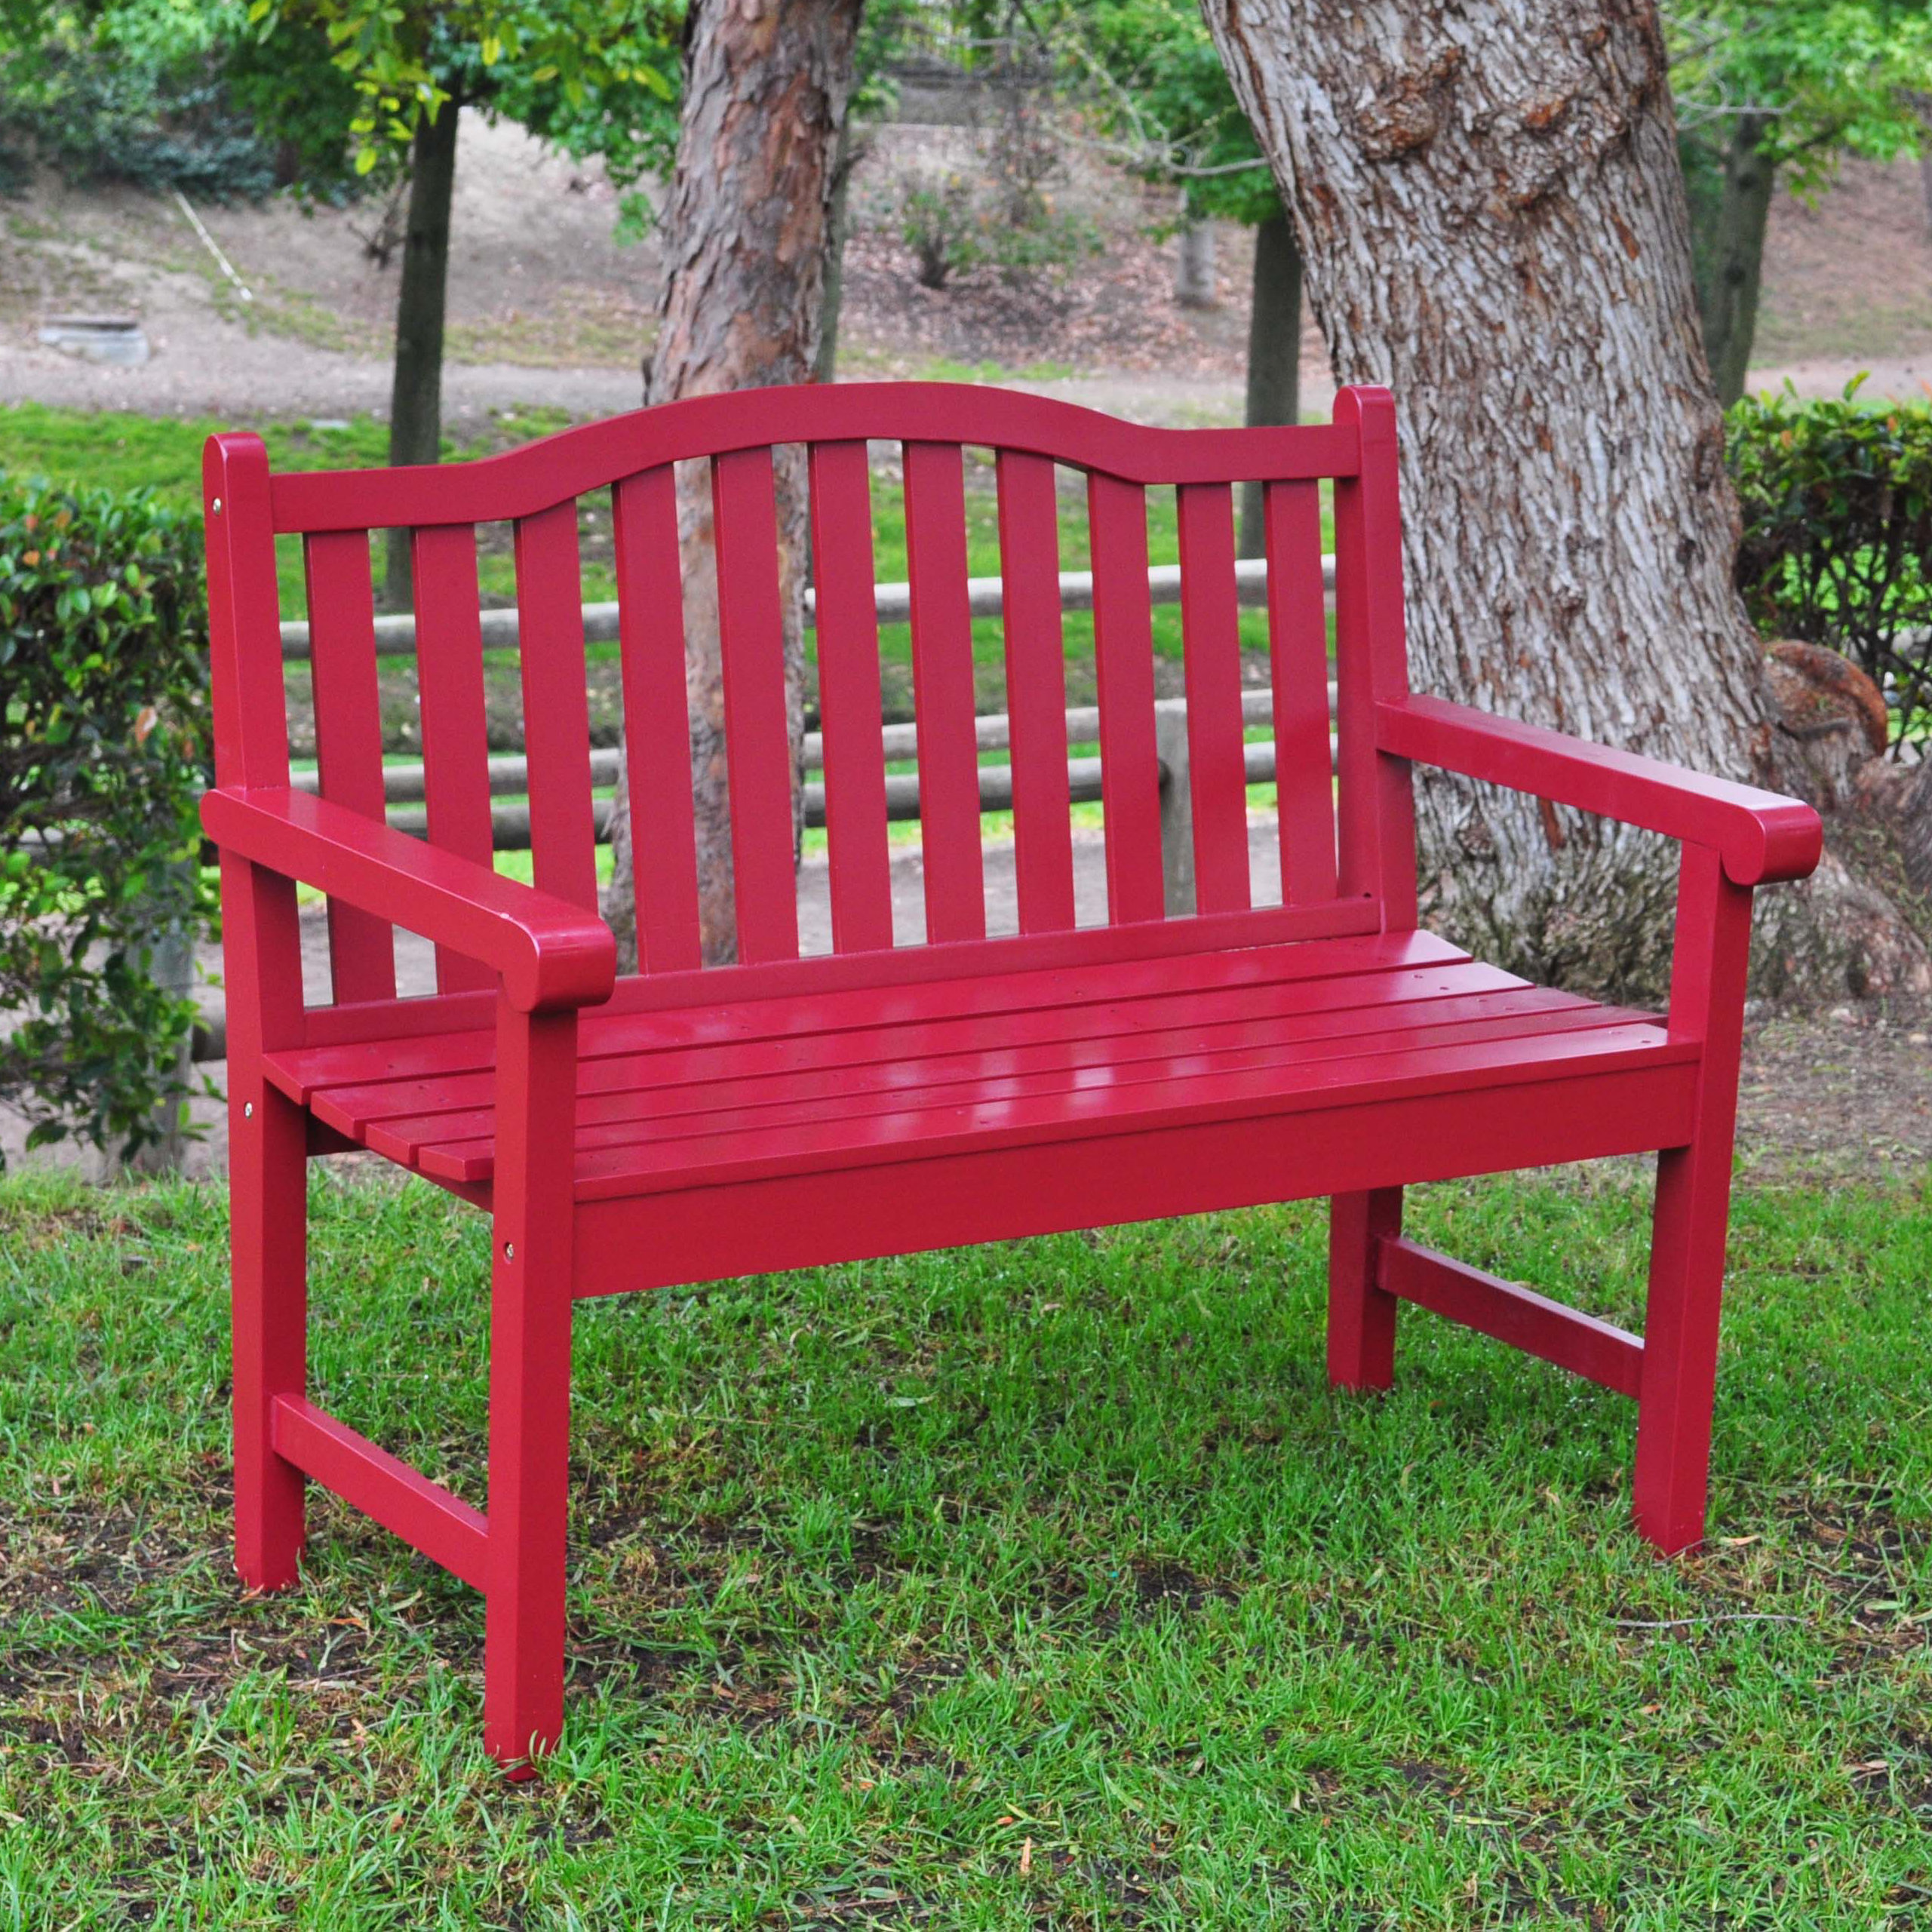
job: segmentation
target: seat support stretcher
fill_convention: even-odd
[[[1426,1308],[1635,1399],[1640,1395],[1643,1344],[1639,1336],[1399,1236],[1384,1236],[1378,1241],[1375,1281],[1382,1292]]]
[[[299,1396],[282,1395],[275,1399],[272,1409],[271,1445],[276,1454],[468,1583],[484,1589],[487,1525],[486,1516],[331,1415]]]

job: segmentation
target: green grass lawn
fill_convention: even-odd
[[[1740,1196],[1717,1422],[1713,1540],[1676,1565],[1657,1561],[1626,1526],[1631,1405],[1412,1310],[1390,1398],[1337,1398],[1321,1375],[1322,1215],[1313,1205],[587,1304],[579,1310],[567,1734],[539,1783],[506,1786],[478,1750],[481,1599],[324,1498],[303,1586],[282,1599],[244,1599],[228,1567],[223,1195],[186,1185],[106,1193],[26,1177],[0,1184],[0,1915],[8,1927],[1912,1927],[1932,1915],[1931,1192],[1769,1186]],[[319,1399],[481,1502],[487,1224],[432,1190],[317,1178],[314,1356]],[[1577,1184],[1482,1182],[1417,1193],[1421,1236],[1627,1322],[1640,1307],[1644,1193],[1616,1169]]]

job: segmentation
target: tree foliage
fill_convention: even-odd
[[[34,14],[0,8],[0,137],[16,179],[23,179],[29,158],[42,159],[75,181],[121,180],[152,189],[178,189],[203,198],[260,198],[277,185],[278,156],[236,85],[233,57],[247,42],[241,0],[116,0]],[[307,112],[318,105],[311,86]]]
[[[1144,178],[1179,186],[1192,220],[1216,218],[1256,226],[1282,212],[1280,195],[1193,0],[1094,0],[1067,8],[1064,27],[1054,36],[1074,91],[1107,137],[1110,152]]]
[[[1758,146],[1798,193],[1810,195],[1823,187],[1845,153],[1884,160],[1916,151],[1924,131],[1915,95],[1932,89],[1932,15],[1924,5],[1894,0],[1672,0],[1665,14],[1680,137],[1695,149],[1722,149],[1739,117],[1750,115],[1763,124]]]
[[[247,17],[260,45],[284,53],[318,33],[327,65],[349,81],[354,101],[342,132],[352,167],[366,175],[407,149],[421,115],[435,115],[453,97],[515,120],[579,158],[600,156],[613,181],[627,189],[647,174],[665,174],[675,149],[681,6],[676,0],[250,0]],[[627,198],[622,218],[634,228],[641,220],[640,204]]]

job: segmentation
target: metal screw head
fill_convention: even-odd
[[[514,1243],[506,1241],[504,1244],[503,1252],[505,1258],[509,1261],[514,1261]]]
[[[252,1118],[254,1110],[253,1102],[244,1103],[244,1118]]]
[[[211,514],[220,514],[223,508],[223,502],[221,498],[217,497],[211,501]]]

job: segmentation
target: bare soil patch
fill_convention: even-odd
[[[1932,1162],[1932,1005],[1886,1002],[1841,1006],[1819,1015],[1766,1015],[1748,1027],[1740,1092],[1740,1144],[1747,1170],[1757,1178],[1823,1177],[1877,1180],[1908,1176]]]
[[[1912,159],[1888,164],[1851,159],[1835,183],[1812,207],[1786,193],[1774,203],[1766,246],[1765,287],[1755,345],[1757,361],[1769,366],[1819,359],[1865,358],[1884,362],[1924,363],[1932,376],[1932,229],[1918,163]]]

